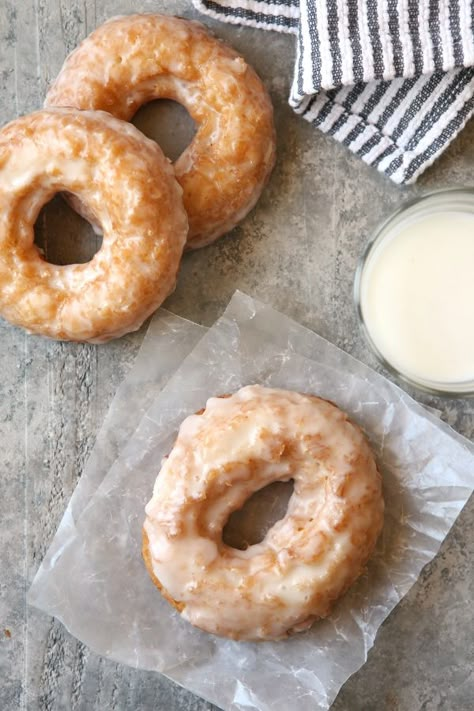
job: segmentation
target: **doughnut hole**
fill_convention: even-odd
[[[58,265],[80,264],[89,262],[100,249],[102,242],[102,236],[96,234],[90,224],[73,210],[58,193],[42,208],[34,225],[34,243],[41,251],[44,259],[51,264]]]
[[[290,498],[293,494],[294,482],[291,480],[286,482],[275,482],[264,487],[250,496],[239,510],[233,512],[229,518],[223,530],[223,542],[230,547],[240,550],[245,550],[250,546],[261,542],[272,526],[286,515]]]
[[[142,133],[159,144],[164,154],[174,163],[192,141],[197,131],[197,126],[184,106],[174,101],[166,99],[158,99],[141,106],[131,121]]]

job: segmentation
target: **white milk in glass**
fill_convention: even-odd
[[[408,216],[394,224],[381,241],[372,248],[362,271],[359,300],[364,323],[375,346],[388,363],[398,371],[414,380],[431,381],[435,383],[454,384],[474,380],[474,213],[447,210]]]

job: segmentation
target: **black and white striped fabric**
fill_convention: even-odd
[[[474,0],[192,0],[200,11],[224,21],[295,34],[297,38],[297,54],[290,103],[294,110],[397,183],[412,183],[433,162],[461,130],[474,111]]]

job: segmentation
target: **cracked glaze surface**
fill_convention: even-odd
[[[204,246],[231,230],[255,205],[274,165],[275,157],[275,141],[272,104],[263,84],[255,72],[235,50],[212,36],[201,23],[163,15],[144,14],[113,18],[97,29],[69,56],[47,96],[46,106],[72,106],[83,109],[101,109],[125,120],[130,120],[141,105],[158,98],[175,100],[185,106],[198,128],[196,136],[174,164],[176,176],[183,189],[184,204],[188,215],[190,228],[187,247],[194,248]]]
[[[359,577],[375,545],[383,523],[381,480],[371,451],[360,429],[351,423],[344,412],[331,403],[312,396],[254,385],[243,388],[229,398],[210,398],[203,413],[191,416],[182,423],[174,448],[164,462],[147,508],[144,529],[144,558],[152,579],[185,619],[208,632],[238,639],[277,639],[308,628],[314,620],[329,615],[333,602]],[[294,490],[286,515],[269,530],[263,541],[243,551],[228,547],[222,541],[222,530],[228,518],[255,491],[275,481],[286,481],[294,479]]]
[[[103,342],[137,329],[173,289],[187,231],[187,221],[182,202],[181,189],[174,178],[172,168],[157,145],[146,138],[131,125],[102,112],[82,112],[72,109],[49,109],[20,118],[5,126],[0,134],[0,314],[7,320],[32,332],[58,339]],[[67,191],[79,198],[101,226],[104,235],[102,247],[89,263],[60,266],[47,263],[33,242],[33,227],[41,207],[59,191]]]

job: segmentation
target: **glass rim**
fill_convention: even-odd
[[[371,336],[362,311],[361,296],[361,290],[363,273],[370,257],[389,234],[388,229],[391,225],[395,225],[400,218],[411,209],[429,201],[433,198],[445,196],[467,195],[471,198],[474,212],[474,187],[454,187],[434,190],[408,199],[377,225],[370,235],[357,264],[354,280],[353,295],[359,328],[367,344],[381,365],[399,380],[428,394],[452,398],[469,398],[474,397],[474,376],[468,380],[457,383],[434,381],[429,379],[417,378],[403,372],[388,361],[375,344]]]

